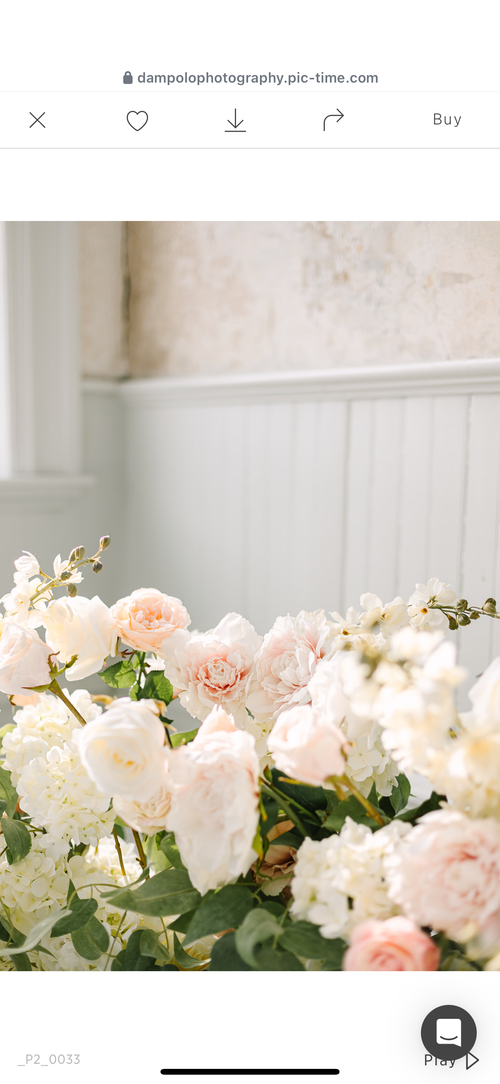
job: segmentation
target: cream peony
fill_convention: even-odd
[[[494,819],[472,820],[464,814],[448,808],[426,814],[387,861],[390,898],[399,904],[408,917],[420,925],[443,931],[457,940],[471,922],[480,928],[500,907],[500,826]]]
[[[246,689],[254,658],[263,640],[249,622],[236,613],[228,613],[214,629],[202,634],[190,634],[184,631],[175,632],[164,645],[166,661],[165,673],[178,693],[181,704],[195,717],[203,721],[215,706],[219,705],[232,714],[238,726],[244,729],[248,716],[245,706]]]
[[[78,659],[66,672],[67,679],[73,681],[85,678],[99,671],[107,657],[115,654],[118,632],[116,622],[109,608],[95,595],[91,600],[79,595],[73,598],[61,598],[50,603],[43,615],[43,622],[47,631],[47,641],[58,655],[59,663],[67,663],[76,654]]]
[[[332,628],[323,610],[310,614],[302,610],[297,617],[279,617],[264,638],[262,645],[256,655],[247,698],[247,706],[256,719],[265,721],[275,719],[285,708],[310,703],[311,697],[307,687],[319,660],[327,654],[332,645],[327,643],[332,634]]]
[[[469,697],[472,703],[475,717],[499,725],[500,721],[500,658],[496,657],[483,673],[479,679],[470,690]]]
[[[345,769],[345,759],[344,750],[347,751],[346,738],[324,712],[309,705],[289,709],[280,715],[268,739],[268,749],[272,753],[277,768],[291,777],[314,786],[322,786],[332,776],[343,776]]]
[[[51,650],[41,639],[35,630],[26,628],[11,622],[6,622],[0,635],[0,690],[8,695],[19,695],[36,686],[47,685],[52,681],[49,662]]]
[[[167,595],[154,588],[134,590],[131,595],[119,600],[110,610],[116,621],[121,640],[127,645],[140,651],[147,651],[159,655],[162,651],[162,644],[178,629],[185,629],[190,623],[189,614],[179,599]]]
[[[171,794],[166,781],[149,800],[140,802],[128,800],[117,794],[113,800],[114,812],[131,828],[149,835],[165,830],[166,824],[166,819],[171,803]]]
[[[356,927],[351,937],[350,946],[343,958],[343,969],[349,971],[436,971],[439,965],[440,952],[429,936],[411,921],[403,916],[396,916],[383,921],[368,921]]]
[[[193,885],[202,893],[233,881],[241,874],[246,874],[256,856],[252,846],[259,819],[259,766],[253,736],[236,728],[231,717],[222,708],[214,708],[201,727],[194,741],[169,753],[170,785],[172,792],[171,810],[167,816],[167,828],[174,832],[182,859],[188,870]]]
[[[166,768],[164,752],[165,734],[164,728],[157,715],[145,702],[136,702],[120,697],[108,710],[88,724],[77,735],[81,758],[90,777],[96,783],[100,790],[113,796],[118,795],[131,801],[148,802],[164,783]]]

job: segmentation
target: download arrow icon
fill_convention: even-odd
[[[227,122],[230,124],[231,128],[224,131],[229,132],[245,132],[245,130],[240,128],[240,126],[243,122],[243,120],[237,121],[237,112],[235,108],[234,115],[234,124],[229,118]]]

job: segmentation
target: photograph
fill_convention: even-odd
[[[496,221],[84,221],[6,221],[0,225],[0,912],[0,970],[32,972],[225,971],[500,971],[500,625],[500,288],[500,223]],[[459,1016],[431,1022],[444,1028],[467,1026]]]

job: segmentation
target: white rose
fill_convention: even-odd
[[[332,776],[342,776],[345,771],[345,758],[342,750],[347,746],[346,738],[325,713],[308,705],[289,709],[280,715],[269,737],[268,748],[273,755],[276,767],[291,777],[314,786],[321,786]]]
[[[53,651],[58,653],[58,658],[61,663],[65,663],[77,654],[77,660],[66,672],[67,679],[73,681],[85,678],[99,671],[107,657],[115,653],[118,634],[116,622],[109,608],[95,595],[91,600],[80,595],[76,597],[56,600],[50,603],[43,615],[43,622],[47,630],[47,640]]]
[[[181,704],[195,717],[203,721],[215,706],[219,705],[232,714],[240,728],[245,729],[249,717],[245,707],[246,690],[254,658],[263,640],[248,621],[236,613],[228,613],[215,628],[205,633],[190,634],[180,629],[162,644],[166,660],[165,673],[178,693]]]
[[[126,698],[121,698],[100,716],[89,723],[77,734],[81,758],[90,777],[103,792],[139,802],[149,801],[163,784],[165,775],[165,761],[164,752],[165,730],[157,715],[143,702],[134,702]]]
[[[475,715],[498,726],[500,722],[500,658],[496,657],[483,673],[479,679],[470,690],[469,697],[473,705]]]
[[[231,717],[222,708],[214,708],[201,727],[194,741],[169,754],[171,806],[167,819],[167,828],[174,832],[182,859],[188,870],[192,883],[202,894],[234,880],[241,874],[246,874],[256,856],[252,846],[259,820],[259,763],[255,750],[255,741],[251,735],[236,728]]]
[[[10,622],[6,622],[0,637],[0,690],[8,695],[19,695],[36,686],[47,685],[52,681],[49,663],[50,648],[42,641],[37,632]]]

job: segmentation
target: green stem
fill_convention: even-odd
[[[48,690],[61,700],[82,726],[86,726],[86,721],[69,699],[65,695],[60,686],[56,678],[54,678],[48,688]]]
[[[379,826],[384,826],[387,822],[379,812],[368,799],[364,797],[352,781],[345,774],[340,777],[330,777],[333,783],[337,782],[348,789],[367,812],[371,818],[373,818]]]
[[[115,843],[115,847],[118,855],[121,872],[124,877],[126,877],[126,872],[123,861],[123,857],[120,843],[118,835],[116,830],[116,826],[114,826],[113,831],[113,835]]]
[[[118,926],[113,940],[111,946],[107,955],[107,959],[105,967],[105,970],[107,970],[108,966],[111,961],[112,953],[118,937],[121,928],[128,912],[125,910],[121,918]]]
[[[280,805],[299,830],[303,837],[307,839],[307,833],[302,824],[299,818],[295,812],[277,789],[269,785],[261,780],[261,789],[274,799],[278,798]]]
[[[137,851],[138,853],[139,861],[143,870],[147,870],[147,861],[145,853],[143,847],[141,838],[139,833],[133,828],[132,832]]]

